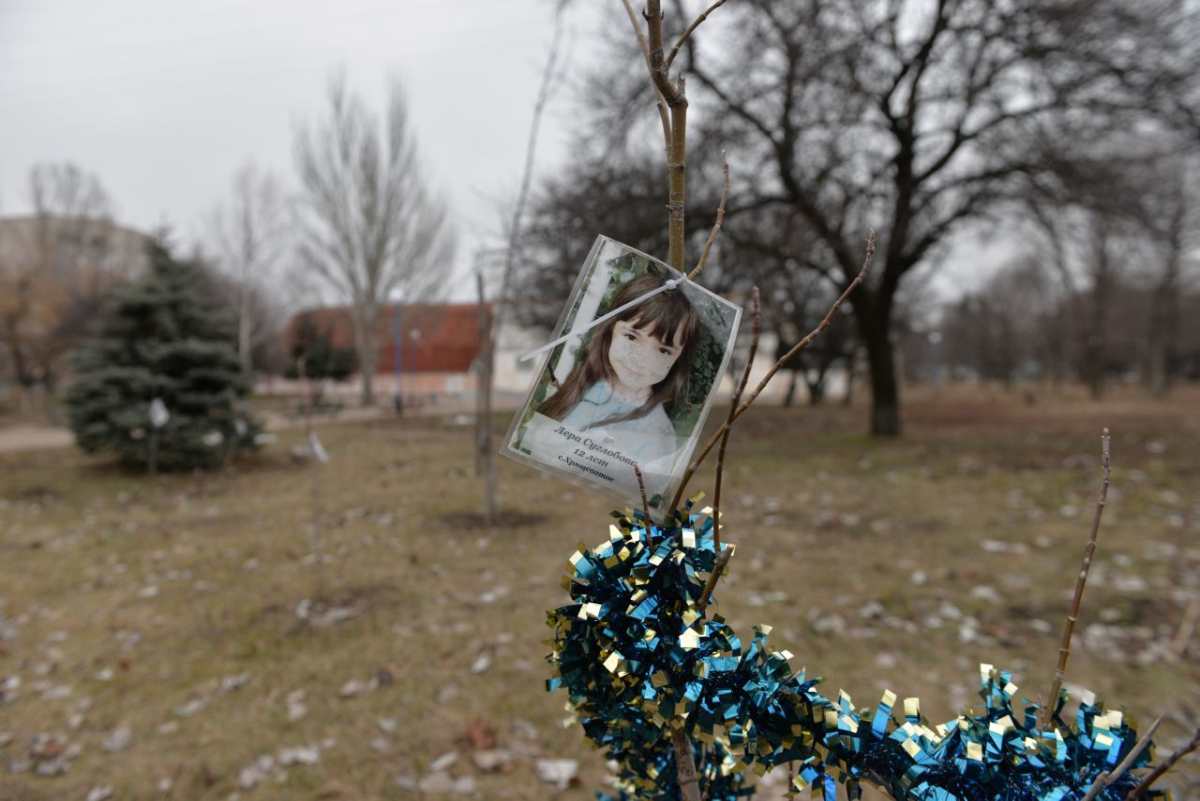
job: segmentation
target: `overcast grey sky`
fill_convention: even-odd
[[[228,194],[233,172],[248,159],[291,179],[292,135],[296,122],[322,112],[327,76],[340,65],[374,108],[382,108],[387,75],[399,75],[406,88],[428,181],[448,197],[461,234],[460,263],[468,259],[480,228],[496,229],[495,198],[512,194],[519,179],[530,117],[552,24],[553,3],[548,0],[229,0],[104,0],[0,0],[0,213],[28,212],[27,174],[33,163],[70,160],[97,174],[112,195],[121,221],[144,230],[168,220],[183,238],[199,234],[204,216]],[[538,166],[548,168],[563,157],[563,92],[544,124]]]
[[[458,267],[468,266],[472,252],[499,227],[495,200],[512,196],[519,179],[532,108],[552,27],[553,0],[191,0],[0,0],[0,215],[28,211],[27,173],[34,163],[70,160],[99,175],[115,201],[119,220],[146,231],[167,220],[185,241],[202,235],[205,216],[228,195],[233,173],[249,159],[291,181],[292,137],[296,123],[323,112],[327,79],[333,70],[344,66],[351,83],[376,109],[383,106],[387,76],[399,75],[406,88],[428,182],[448,198],[460,237]],[[538,157],[540,175],[564,159],[570,98],[562,88],[545,120]],[[588,30],[603,0],[575,4],[570,16],[568,78],[587,61]],[[1008,250],[972,247],[972,268],[939,271],[939,291],[954,294],[959,285],[976,283]],[[460,299],[472,296],[468,285],[453,294]]]

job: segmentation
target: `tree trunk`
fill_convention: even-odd
[[[363,361],[363,366],[361,378],[361,387],[360,404],[364,407],[370,407],[374,405],[375,401],[374,389],[375,355],[372,349]]]
[[[809,396],[809,405],[813,407],[822,405],[825,398],[825,382],[826,372],[819,372],[815,380],[809,380],[806,375],[805,381]]]
[[[25,353],[20,334],[20,317],[24,312],[15,312],[5,318],[5,333],[13,367],[13,373],[18,385],[24,388],[29,388],[35,383],[30,367],[25,357]],[[21,309],[28,308],[22,304]]]
[[[476,435],[476,461],[477,475],[482,475],[485,484],[484,501],[484,514],[489,525],[495,521],[497,510],[497,485],[493,441],[492,423],[494,363],[494,345],[495,333],[491,314],[485,304],[485,296],[482,272],[478,272],[477,278],[480,348],[477,365],[478,369],[476,394],[477,400]]]
[[[790,371],[790,378],[784,398],[782,402],[783,406],[789,408],[794,405],[795,397],[799,379],[797,370],[794,369]]]
[[[1094,401],[1102,400],[1105,390],[1105,380],[1103,362],[1103,346],[1099,339],[1099,334],[1093,330],[1088,336],[1085,347],[1085,364],[1086,382],[1090,398]]]
[[[1170,390],[1170,384],[1169,347],[1158,343],[1151,343],[1152,350],[1150,354],[1150,362],[1149,389],[1152,395],[1157,398],[1162,398],[1167,396]]]
[[[871,389],[870,435],[877,437],[898,437],[901,433],[899,382],[894,347],[890,337],[892,297],[883,289],[871,290],[863,285],[852,300],[855,319],[862,344],[866,352]],[[884,271],[886,277],[888,271],[886,265]]]
[[[247,288],[243,285],[240,294],[238,326],[238,350],[244,377],[248,382],[252,382],[253,374],[251,332],[250,294]]]
[[[843,407],[849,407],[853,401],[853,393],[855,374],[857,362],[857,346],[850,348],[847,354],[845,367],[846,375],[846,380],[845,391],[842,400]]]
[[[360,373],[361,391],[360,401],[362,406],[367,407],[373,406],[375,402],[374,387],[374,380],[377,358],[377,344],[375,334],[375,314],[373,310],[365,314],[356,314],[354,321],[356,348],[358,352]]]
[[[480,439],[480,449],[484,464],[485,502],[485,513],[489,525],[495,521],[498,507],[497,479],[492,427],[493,421],[493,402],[494,352],[489,341],[484,362],[482,396],[482,427]]]
[[[1111,291],[1111,264],[1108,248],[1108,236],[1104,220],[1095,214],[1092,221],[1093,266],[1093,282],[1089,326],[1085,348],[1086,369],[1089,392],[1093,400],[1101,400],[1105,390],[1105,373],[1108,345],[1106,328]]]
[[[1179,300],[1178,279],[1181,267],[1183,246],[1178,231],[1182,224],[1175,225],[1173,235],[1168,245],[1167,261],[1163,276],[1152,297],[1150,327],[1148,349],[1149,389],[1153,396],[1160,398],[1165,397],[1170,391],[1172,377],[1171,373],[1175,345],[1179,336]]]
[[[880,323],[863,327],[863,342],[867,352],[871,389],[871,411],[870,434],[877,437],[895,437],[901,435],[900,403],[899,386],[893,345],[888,335],[888,325]]]

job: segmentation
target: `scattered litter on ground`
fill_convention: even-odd
[[[565,790],[577,779],[578,767],[578,761],[570,759],[540,759],[535,761],[535,768],[538,778],[547,783],[555,785],[559,790]]]

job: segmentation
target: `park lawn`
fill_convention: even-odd
[[[0,455],[0,696],[6,677],[20,677],[15,699],[1,703],[0,799],[85,799],[92,787],[111,785],[114,799],[406,799],[437,758],[448,777],[475,781],[470,795],[424,791],[423,798],[587,799],[605,781],[605,764],[575,726],[563,729],[565,696],[545,694],[546,609],[567,602],[559,582],[572,549],[604,538],[611,500],[505,460],[498,462],[507,525],[489,528],[478,523],[481,484],[472,474],[472,429],[426,417],[320,428],[332,461],[322,466],[296,463],[288,454],[304,433],[286,430],[271,448],[218,474],[142,477],[69,449]],[[874,703],[884,689],[921,697],[923,713],[940,722],[975,702],[979,661],[1013,669],[1022,694],[1040,698],[1050,684],[1062,621],[1094,510],[1101,427],[1113,428],[1113,485],[1068,675],[1144,724],[1161,712],[1200,707],[1200,642],[1181,660],[1166,650],[1200,581],[1200,396],[1184,390],[1165,403],[1123,397],[1098,405],[1072,399],[1026,403],[1020,395],[945,392],[910,397],[906,437],[881,444],[861,435],[863,409],[757,409],[744,418],[730,446],[724,505],[725,537],[739,549],[717,593],[718,609],[740,633],[770,622],[773,644],[795,653],[794,666],[825,677],[827,695],[845,687],[860,707]],[[61,747],[79,751],[62,776],[11,773],[39,733],[57,734]],[[578,759],[581,781],[563,792],[536,776],[538,759]],[[265,769],[255,788],[241,789],[259,757],[302,746],[295,765]],[[506,769],[484,773],[471,758],[481,747],[509,752]],[[1177,741],[1184,729],[1169,719],[1160,740]],[[314,516],[323,560],[311,558]],[[692,489],[710,488],[711,466]]]

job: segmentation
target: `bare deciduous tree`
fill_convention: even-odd
[[[1200,168],[1195,158],[1172,158],[1165,161],[1155,183],[1155,191],[1149,194],[1148,226],[1151,236],[1150,260],[1155,267],[1150,278],[1151,301],[1149,305],[1144,376],[1147,387],[1156,396],[1165,396],[1170,389],[1177,356],[1179,352],[1181,295],[1187,290],[1200,262]]]
[[[666,250],[667,232],[660,219],[663,204],[661,154],[643,155],[613,161],[601,155],[580,157],[543,180],[533,196],[522,238],[522,258],[517,261],[512,279],[511,293],[524,299],[511,310],[517,323],[549,332],[557,321],[562,299],[568,295],[598,231],[651,254]],[[688,215],[694,223],[700,215]],[[575,150],[583,150],[585,144],[579,143]]]
[[[1004,263],[977,291],[968,292],[944,309],[939,325],[941,361],[952,376],[965,376],[987,381],[1000,381],[1008,389],[1025,374],[1032,376],[1062,368],[1062,343],[1054,341],[1059,332],[1055,327],[1060,311],[1071,299],[1056,291],[1057,284],[1051,271],[1047,270],[1040,259],[1026,254]]]
[[[34,165],[29,174],[29,198],[35,212],[30,220],[16,220],[7,230],[11,239],[0,246],[0,329],[18,385],[29,388],[42,384],[48,391],[54,389],[60,359],[81,332],[81,324],[94,311],[100,296],[121,267],[109,263],[113,248],[112,201],[96,176],[71,163]]]
[[[255,347],[274,332],[257,313],[262,305],[256,299],[271,282],[287,247],[287,204],[282,186],[274,175],[248,162],[238,170],[233,179],[231,200],[229,207],[218,207],[212,215],[211,228],[223,269],[233,280],[231,284],[238,315],[237,332],[238,351],[244,374],[251,379],[253,372],[253,354]]]
[[[350,306],[361,377],[361,402],[373,405],[381,306],[398,299],[410,302],[435,295],[449,276],[453,242],[444,205],[426,187],[420,169],[407,106],[400,84],[391,82],[383,120],[349,89],[343,74],[330,80],[326,116],[316,125],[299,128],[294,147],[301,191],[297,210],[299,261]]]
[[[722,7],[734,20],[729,33],[705,43],[691,36],[678,57],[701,139],[722,141],[736,161],[756,165],[735,185],[729,211],[731,227],[742,216],[784,207],[812,232],[816,247],[796,255],[795,264],[818,271],[843,288],[858,271],[857,247],[868,227],[880,228],[880,271],[851,300],[859,335],[868,357],[872,387],[871,431],[884,436],[900,433],[900,390],[893,338],[898,292],[920,266],[929,265],[951,237],[969,225],[989,222],[1013,208],[1027,181],[1056,167],[1042,159],[1044,138],[1073,143],[1096,141],[1165,115],[1172,98],[1193,84],[1196,42],[1166,35],[1187,11],[1180,0],[1103,0],[1099,2],[1024,0],[832,0],[820,3],[743,0]],[[653,94],[639,74],[637,58],[628,44],[619,58],[608,59],[602,69],[605,89],[587,126],[608,139],[629,137],[629,110],[639,96],[649,109]],[[704,4],[674,0],[678,26]]]
[[[541,123],[559,72],[559,53],[565,13],[570,0],[558,0],[550,45],[542,71],[539,90],[534,103],[521,181],[506,229],[507,246],[502,250],[503,262],[495,308],[491,310],[485,305],[485,291],[481,263],[477,265],[477,288],[480,318],[480,352],[477,360],[476,471],[485,481],[485,515],[489,525],[494,522],[498,506],[495,457],[492,432],[493,392],[497,339],[504,321],[513,278],[522,248],[525,210],[530,191]],[[487,257],[486,252],[476,253],[477,262]]]
[[[1170,226],[1181,227],[1177,215],[1184,198],[1172,199],[1162,171],[1177,160],[1178,140],[1156,136],[1116,133],[1099,142],[1085,143],[1062,141],[1044,143],[1039,157],[1047,166],[1039,176],[1031,176],[1023,201],[1039,233],[1046,262],[1061,281],[1065,295],[1063,309],[1069,337],[1074,341],[1072,357],[1078,377],[1084,381],[1094,399],[1104,396],[1107,375],[1118,365],[1113,356],[1114,330],[1129,328],[1114,324],[1124,300],[1122,287],[1133,287],[1140,274],[1142,283],[1148,270],[1158,281],[1160,258],[1169,262],[1165,272],[1170,277]],[[1163,305],[1151,304],[1151,315],[1158,314]],[[1174,231],[1176,245],[1181,244],[1181,230]]]

